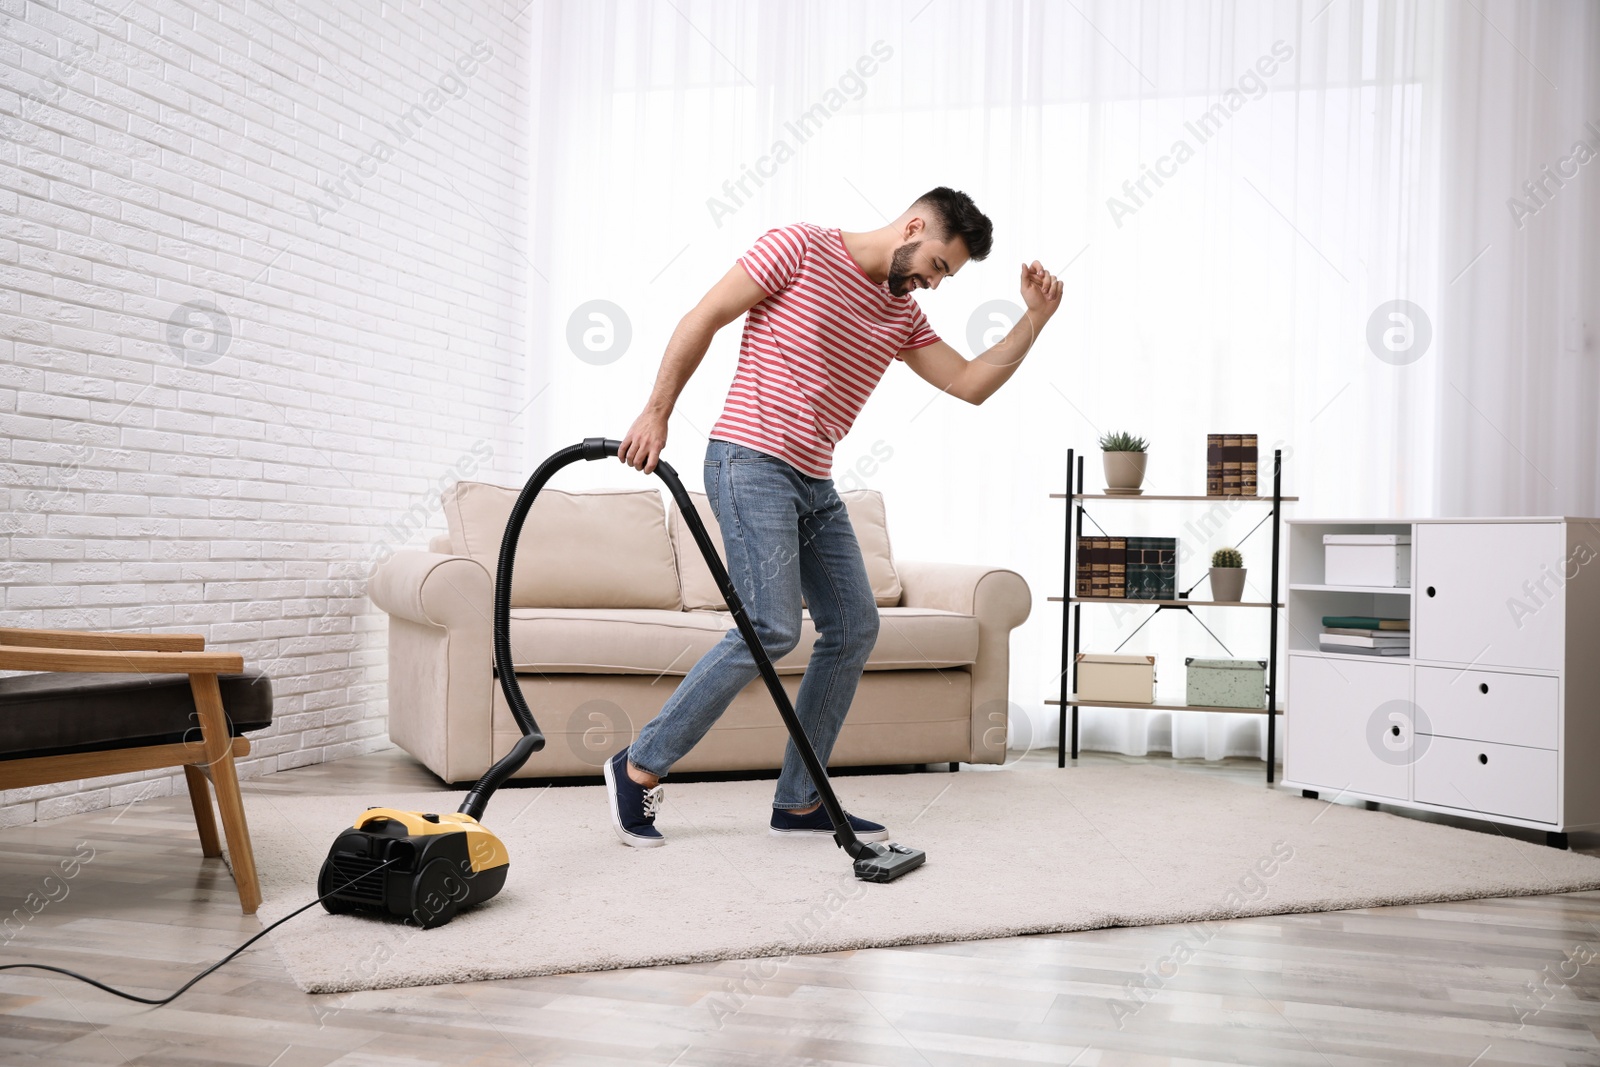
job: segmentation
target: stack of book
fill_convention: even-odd
[[[1177,600],[1176,560],[1178,540],[1174,537],[1127,537],[1126,542],[1126,595],[1128,599],[1149,600]]]
[[[1321,651],[1334,653],[1381,656],[1406,656],[1410,651],[1409,619],[1359,616],[1325,616],[1322,620],[1324,628],[1319,639]]]
[[[1254,434],[1207,434],[1207,496],[1257,496],[1258,437]]]
[[[1177,580],[1176,571],[1177,539],[1173,537],[1087,537],[1078,538],[1074,589],[1076,597],[1102,599],[1173,600],[1177,599]]]
[[[1122,599],[1127,598],[1126,581],[1126,569],[1127,537],[1079,537],[1076,557],[1075,594],[1079,598]]]

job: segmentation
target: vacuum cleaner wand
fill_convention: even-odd
[[[855,862],[855,873],[865,881],[890,881],[924,863],[925,853],[899,845],[862,842],[854,834],[823,767],[803,728],[692,500],[671,464],[659,459],[654,470],[673,496],[754,660],[816,789],[835,831],[834,840]],[[491,795],[545,743],[517,680],[509,642],[509,603],[516,546],[533,501],[555,471],[580,460],[595,460],[618,456],[622,443],[614,439],[591,438],[553,454],[530,477],[512,508],[501,545],[495,585],[493,624],[494,659],[500,685],[523,736],[508,754],[492,766],[468,794],[458,811],[475,819],[480,819]]]

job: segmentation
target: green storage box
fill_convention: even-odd
[[[1186,658],[1186,703],[1193,706],[1265,709],[1266,661],[1237,659],[1214,659]]]

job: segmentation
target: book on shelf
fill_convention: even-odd
[[[1409,635],[1397,636],[1359,636],[1351,634],[1324,632],[1320,637],[1320,642],[1324,648],[1329,646],[1363,648],[1409,648],[1410,642]]]
[[[1101,599],[1106,598],[1109,579],[1109,572],[1103,548],[1104,537],[1090,537],[1084,539],[1084,551],[1089,560],[1090,580],[1090,598]]]
[[[1258,495],[1258,436],[1254,434],[1207,434],[1207,496],[1245,496],[1254,497]]]
[[[1104,551],[1107,559],[1108,579],[1106,596],[1116,599],[1127,598],[1126,583],[1126,567],[1127,539],[1122,537],[1110,537],[1105,539]]]
[[[1223,452],[1223,496],[1241,496],[1241,465],[1240,454],[1242,450],[1241,435],[1224,435]]]
[[[1085,536],[1078,539],[1077,562],[1075,576],[1075,595],[1081,598],[1095,599],[1124,598],[1126,580],[1125,539],[1097,536]]]
[[[1128,545],[1131,539],[1123,537],[1085,536],[1078,538],[1074,582],[1074,597],[1086,599],[1125,599],[1139,595],[1129,591],[1130,562]],[[1175,584],[1176,539],[1153,539],[1170,541],[1169,555],[1172,563],[1173,583]]]
[[[1389,618],[1366,616],[1323,616],[1321,622],[1324,627],[1409,631],[1409,618]]]
[[[1177,539],[1173,537],[1127,537],[1126,542],[1126,598],[1142,600],[1177,600],[1176,558],[1177,554]]]
[[[1368,648],[1349,646],[1322,644],[1320,650],[1324,652],[1358,655],[1393,656],[1409,655],[1410,651],[1409,646],[1400,646],[1377,648]]]
[[[1325,627],[1323,633],[1328,634],[1369,637],[1388,637],[1403,640],[1409,640],[1409,631],[1403,630],[1386,630],[1370,628],[1330,627]]]

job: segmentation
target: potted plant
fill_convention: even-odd
[[[1223,547],[1213,553],[1209,574],[1210,584],[1214,601],[1221,602],[1239,602],[1242,598],[1246,574],[1241,553],[1234,547]]]
[[[1104,434],[1100,440],[1103,456],[1103,465],[1108,493],[1130,495],[1139,493],[1146,467],[1146,456],[1147,443],[1144,439],[1125,432]]]

